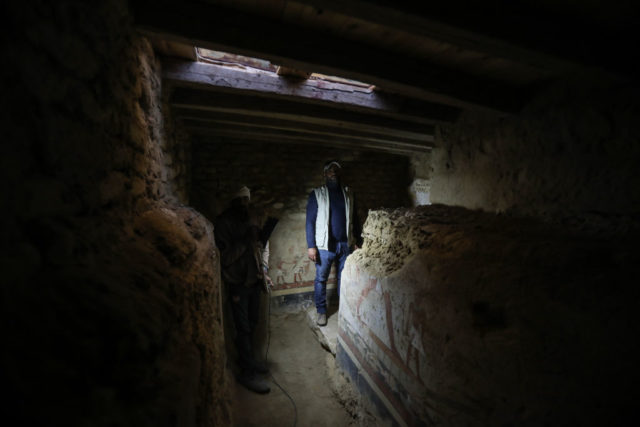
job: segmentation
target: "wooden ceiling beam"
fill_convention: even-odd
[[[279,122],[273,123],[257,123],[248,120],[242,121],[219,120],[211,119],[188,118],[184,117],[182,122],[186,129],[209,127],[216,130],[222,129],[229,130],[241,130],[273,132],[281,131],[283,135],[295,134],[296,135],[305,135],[317,137],[336,138],[345,138],[354,141],[360,141],[367,144],[375,144],[390,145],[403,144],[409,147],[416,148],[433,148],[433,142],[420,141],[390,137],[383,135],[378,135],[374,134],[340,130],[334,130],[323,127],[299,126],[299,124],[292,126],[286,123]]]
[[[263,95],[284,98],[296,98],[299,102],[321,103],[336,103],[347,109],[366,111],[373,110],[390,117],[398,117],[415,116],[421,119],[429,118],[435,121],[452,122],[458,117],[460,110],[457,108],[348,85],[312,79],[292,79],[265,72],[250,72],[217,65],[188,61],[173,60],[165,58],[162,63],[162,75],[164,80],[176,86],[237,93],[242,92],[249,94],[256,93]]]
[[[576,72],[576,67],[597,67],[637,79],[640,57],[629,53],[637,50],[637,23],[639,16],[635,2],[540,2],[504,0],[477,1],[455,0],[436,2],[401,2],[385,0],[357,0],[345,2],[338,0],[292,0],[297,3],[323,10],[329,10],[368,22],[391,26],[396,29],[495,56],[555,71],[571,70]]]
[[[430,145],[434,142],[433,128],[429,129],[429,133],[418,133],[389,128],[365,126],[359,123],[339,122],[326,122],[321,124],[300,120],[292,120],[273,117],[253,116],[240,113],[208,111],[192,109],[173,108],[173,113],[176,118],[184,120],[192,120],[213,123],[246,124],[250,126],[269,127],[320,133],[325,132],[348,136],[377,138],[387,140],[403,141]]]
[[[137,0],[133,2],[135,25],[141,33],[211,49],[266,59],[275,64],[301,70],[339,76],[375,85],[387,91],[456,107],[509,113],[519,111],[524,101],[521,92],[498,81],[482,79],[463,72],[377,48],[294,25],[286,24],[260,16],[210,4],[188,2]]]
[[[172,107],[176,108],[249,115],[261,117],[270,117],[288,120],[302,121],[319,124],[331,124],[344,123],[359,124],[362,129],[386,128],[420,134],[433,134],[434,128],[432,123],[428,120],[422,120],[416,117],[406,117],[407,120],[403,120],[352,111],[347,111],[323,105],[300,103],[289,100],[234,94],[228,94],[188,89],[176,89],[171,96],[169,101]]]
[[[278,131],[276,132],[244,130],[222,129],[216,129],[209,127],[191,127],[187,129],[198,138],[215,138],[213,139],[208,139],[208,143],[227,143],[229,139],[245,142],[270,142],[276,144],[286,144],[301,145],[322,146],[345,149],[360,150],[369,150],[386,152],[396,154],[410,155],[422,152],[428,152],[430,148],[422,146],[414,146],[406,144],[381,144],[377,143],[373,144],[360,141],[354,141],[348,138],[338,137],[329,138],[327,137],[316,137],[308,135],[284,134]]]
[[[582,11],[577,10],[572,14],[561,5],[556,6],[507,0],[495,0],[491,2],[471,2],[464,0],[450,0],[446,2],[392,2],[376,0],[292,0],[288,4],[296,3],[312,7],[323,15],[329,11],[387,29],[441,42],[496,58],[501,58],[558,74],[567,72],[584,71],[584,66],[599,65],[606,69],[619,70],[630,63],[629,55],[619,55],[620,49],[610,49],[623,43],[635,46],[630,37],[625,37],[621,34],[635,32],[636,21],[631,14],[624,12],[624,7],[602,3],[608,23],[592,9],[590,18],[584,11],[594,8],[588,4]],[[630,13],[630,2],[626,7]]]

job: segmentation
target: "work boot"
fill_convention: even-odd
[[[327,318],[326,313],[318,313],[317,318],[317,325],[321,326],[325,326],[327,323]]]
[[[270,388],[265,381],[261,380],[254,375],[245,373],[238,376],[238,382],[248,389],[254,392],[261,394],[265,394],[270,392]]]
[[[256,373],[261,374],[265,374],[269,373],[269,369],[267,364],[256,360],[254,359],[255,360],[251,360],[251,367]]]

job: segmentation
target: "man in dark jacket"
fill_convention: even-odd
[[[350,188],[340,182],[341,166],[336,160],[326,162],[323,170],[326,185],[316,188],[309,194],[306,211],[306,234],[308,251],[307,256],[316,266],[316,274],[314,282],[314,297],[317,313],[317,324],[324,327],[327,323],[327,312],[326,285],[330,272],[332,264],[336,263],[336,273],[338,296],[340,292],[341,275],[346,259],[353,249],[358,248],[361,244],[361,226],[357,213],[354,195]]]
[[[270,389],[266,382],[261,380],[256,374],[268,372],[268,368],[253,357],[252,336],[257,324],[259,313],[260,293],[263,288],[263,275],[261,263],[261,249],[258,237],[259,229],[255,219],[251,218],[249,211],[250,189],[243,187],[235,193],[230,206],[215,220],[215,240],[221,254],[222,277],[226,286],[236,331],[236,344],[240,372],[237,378],[240,383],[249,389],[258,393],[268,393]]]

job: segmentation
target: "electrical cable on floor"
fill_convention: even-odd
[[[297,407],[293,399],[288,393],[275,379],[270,369],[270,374],[272,381],[277,387],[281,389],[291,402],[293,406],[294,410],[294,420],[293,427],[296,427],[297,423]],[[269,304],[268,302],[269,311],[268,309],[267,328],[267,335],[268,333],[267,345],[265,355],[265,361],[266,363],[270,344],[271,332],[270,318],[271,314],[271,296],[269,290],[268,294]]]

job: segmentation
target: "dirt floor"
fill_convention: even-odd
[[[348,398],[336,381],[334,356],[320,345],[309,326],[306,312],[302,309],[297,311],[271,313],[270,318],[271,334],[267,357],[271,373],[264,376],[271,386],[271,393],[264,395],[255,394],[234,382],[233,390],[234,396],[233,418],[235,426],[329,426],[333,427],[362,425],[362,417],[350,415]],[[288,393],[295,403],[296,410],[282,389]],[[277,387],[276,381],[282,388]]]

